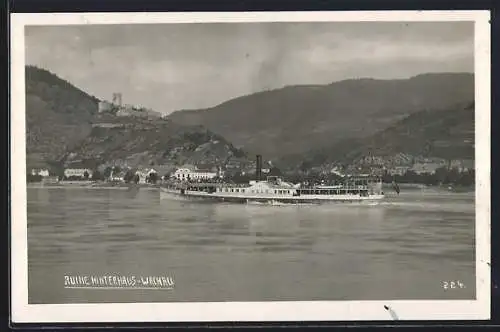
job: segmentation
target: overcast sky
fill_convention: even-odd
[[[473,23],[463,22],[423,23],[357,23],[239,23],[199,24],[48,26],[26,27],[26,63],[47,69],[87,92],[101,99],[111,99],[112,92],[122,92],[124,103],[141,105],[166,113],[176,110],[210,107],[232,98],[259,91],[297,84],[324,84],[348,78],[370,77],[375,78],[405,78],[428,72],[473,72],[473,58],[474,52]]]

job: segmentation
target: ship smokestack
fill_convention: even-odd
[[[259,181],[261,180],[262,168],[262,157],[261,155],[257,155],[256,158],[256,180]]]

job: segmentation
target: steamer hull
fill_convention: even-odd
[[[342,193],[342,189],[331,190],[325,189],[316,189],[307,191],[299,189],[277,189],[256,190],[252,193],[252,187],[239,188],[222,186],[218,187],[184,188],[161,188],[162,195],[191,200],[207,200],[219,202],[275,204],[275,203],[288,204],[320,204],[336,202],[376,202],[384,199],[384,193],[371,193],[360,188],[357,193]],[[316,194],[305,193],[301,193],[301,191],[308,192],[314,191]],[[278,192],[284,192],[281,194],[275,194],[274,190]]]

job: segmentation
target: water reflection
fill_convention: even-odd
[[[473,287],[458,295],[443,294],[434,280],[460,277],[463,282],[474,284],[474,211],[473,196],[431,195],[429,199],[421,192],[403,194],[379,205],[347,204],[288,206],[264,206],[191,202],[178,200],[160,199],[158,191],[151,190],[67,189],[44,189],[28,189],[28,246],[30,277],[30,299],[36,302],[53,301],[78,302],[92,297],[95,301],[191,301],[252,300],[281,299],[298,300],[447,298],[451,296],[469,298],[474,295]],[[174,274],[180,281],[175,293],[148,295],[113,293],[112,298],[105,294],[66,293],[52,283],[68,272],[86,274],[121,273]]]

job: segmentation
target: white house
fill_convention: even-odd
[[[123,182],[124,180],[124,178],[125,172],[121,171],[122,172],[111,172],[109,179],[109,181],[116,182]]]
[[[178,180],[205,180],[212,179],[218,176],[217,172],[208,171],[206,170],[202,170],[192,169],[188,167],[183,167],[185,168],[180,168],[175,171],[172,176]]]
[[[77,169],[73,169],[69,168],[71,169],[65,169],[64,172],[64,176],[68,178],[71,177],[78,177],[85,178],[85,173],[89,174],[88,175],[88,178],[91,178],[93,174],[93,173],[90,169],[82,168]]]
[[[145,182],[146,184],[146,178],[148,175],[149,174],[145,171],[140,169],[135,172],[136,177],[137,175],[139,179],[138,183],[144,184]]]
[[[32,169],[31,171],[31,175],[35,176],[38,175],[43,177],[47,177],[51,174],[49,174],[49,170],[45,169]]]

